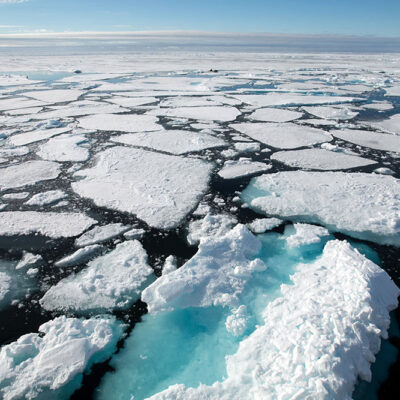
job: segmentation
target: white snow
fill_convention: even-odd
[[[332,140],[332,136],[322,130],[311,127],[299,126],[292,123],[240,123],[231,125],[232,128],[254,139],[265,144],[276,148],[289,149],[311,145],[324,142],[328,142]]]
[[[177,270],[177,261],[175,256],[171,255],[166,258],[162,268],[162,275],[166,275]]]
[[[206,107],[192,107],[162,108],[150,111],[146,114],[152,115],[172,117],[192,119],[206,121],[217,121],[224,122],[236,120],[234,119],[241,114],[237,108],[229,106],[208,106]]]
[[[322,237],[329,236],[329,231],[325,228],[319,226],[301,223],[297,223],[293,225],[294,230],[293,234],[289,235],[286,240],[288,245],[291,247],[298,247],[311,244],[318,243],[320,242]]]
[[[400,246],[400,215],[398,211],[400,206],[400,182],[393,177],[375,174],[332,172],[315,172],[291,171],[265,175],[253,179],[248,187],[242,194],[242,199],[254,209],[265,213],[300,222],[317,223],[325,226],[331,231],[338,231],[354,237],[379,243]]]
[[[195,256],[177,270],[162,276],[144,290],[142,294],[142,299],[148,306],[149,313],[156,313],[164,311],[170,311],[176,308],[199,307],[204,307],[212,305],[237,306],[238,296],[243,290],[252,273],[266,269],[265,264],[258,258],[251,261],[249,259],[257,254],[261,247],[261,243],[243,225],[239,225],[224,235],[205,237],[200,241],[199,249]]]
[[[79,249],[73,253],[57,261],[54,265],[58,267],[68,267],[76,265],[81,263],[85,263],[90,260],[104,251],[104,246],[96,244],[94,245],[90,245],[83,248]]]
[[[60,169],[58,164],[53,162],[47,161],[34,160],[15,165],[12,165],[8,167],[0,168],[0,192],[9,189],[21,187],[34,184],[41,181],[54,179],[57,178],[60,173]]]
[[[195,151],[199,151],[210,148],[220,147],[224,147],[228,145],[225,141],[214,136],[205,133],[180,130],[160,130],[162,131],[135,133],[133,134],[127,134],[111,138],[112,141],[140,147],[143,147],[163,151],[177,155]]]
[[[364,103],[363,108],[375,110],[380,111],[384,111],[391,110],[393,109],[393,105],[391,103],[387,102],[374,102],[370,104],[365,104]]]
[[[49,90],[45,90],[26,92],[23,93],[24,96],[32,98],[49,104],[59,103],[66,102],[70,102],[78,99],[83,93],[82,91],[74,89],[51,89]]]
[[[391,87],[385,88],[386,94],[386,96],[400,96],[400,86],[395,86]]]
[[[9,193],[2,196],[2,199],[5,200],[12,200],[16,199],[17,200],[24,199],[29,196],[29,192],[19,192],[17,193]]]
[[[83,214],[79,213],[36,212],[34,211],[6,211],[0,213],[0,236],[26,235],[35,234],[41,234],[56,239],[56,238],[77,236],[96,222],[94,219],[90,218]]]
[[[234,143],[234,147],[237,152],[240,153],[249,153],[258,152],[260,149],[260,144],[255,142],[236,142],[238,143]]]
[[[314,107],[303,107],[303,109],[309,113],[317,117],[322,119],[335,120],[349,120],[357,116],[359,112],[352,111],[351,108],[347,107],[320,106],[319,106]]]
[[[139,239],[144,235],[146,231],[143,229],[138,228],[134,228],[124,233],[124,237],[129,240],[138,239]]]
[[[284,222],[280,219],[276,218],[259,218],[246,225],[253,233],[260,234],[277,227],[283,223]]]
[[[133,108],[139,106],[148,104],[153,103],[158,101],[158,99],[154,97],[141,97],[137,98],[125,97],[120,97],[114,96],[116,97],[111,97],[110,99],[106,99],[107,102],[113,103],[123,107]]]
[[[127,115],[113,114],[101,114],[97,115],[93,115],[86,117],[79,118],[79,125],[86,129],[91,129],[103,131],[139,132],[146,131],[153,131],[162,129],[162,126],[156,123],[157,119],[156,117],[149,115],[139,115],[131,114]]]
[[[360,157],[339,152],[335,152],[322,149],[315,148],[310,149],[276,152],[271,156],[271,160],[275,160],[290,166],[293,167],[306,169],[327,170],[343,170],[375,164],[377,163],[375,161]]]
[[[272,168],[272,165],[266,163],[247,160],[240,160],[236,161],[226,161],[223,166],[223,168],[217,174],[224,179],[232,179],[244,177],[257,173],[266,171]]]
[[[127,241],[118,245],[114,250],[89,262],[87,267],[78,273],[70,275],[48,290],[40,301],[41,305],[47,310],[69,310],[78,312],[99,311],[110,311],[114,309],[126,309],[139,297],[143,287],[148,280],[153,271],[147,263],[147,254],[139,242],[135,241]]]
[[[44,192],[35,195],[25,203],[26,205],[33,206],[43,206],[47,205],[52,204],[60,200],[64,199],[69,196],[63,191],[61,190],[53,190]]]
[[[40,129],[32,131],[22,133],[11,136],[8,140],[10,144],[17,146],[22,146],[47,139],[60,134],[65,133],[70,131],[72,129],[69,127],[61,127],[63,128],[45,129]]]
[[[388,175],[394,175],[395,173],[394,171],[388,168],[384,167],[381,167],[376,169],[372,172],[379,174]]]
[[[28,252],[24,252],[22,258],[15,267],[16,270],[33,267],[36,266],[42,262],[43,260],[42,256],[37,254],[33,254]]]
[[[258,121],[273,122],[288,122],[300,118],[303,114],[299,112],[295,111],[281,109],[273,108],[261,108],[253,112],[248,118],[254,120]]]
[[[374,149],[379,150],[400,152],[400,136],[364,130],[346,129],[341,130],[331,130],[330,133],[334,136],[346,141]]]
[[[86,232],[81,236],[75,240],[75,245],[78,247],[83,247],[95,244],[104,242],[122,234],[132,228],[128,225],[124,225],[120,223],[114,223],[102,226],[96,226],[90,230]]]
[[[372,122],[368,122],[368,124],[372,126],[374,128],[376,128],[383,131],[395,134],[400,135],[400,114],[397,114],[393,115],[387,119],[380,121]]]
[[[190,245],[194,245],[199,243],[203,239],[214,237],[220,237],[226,234],[233,226],[237,224],[237,219],[227,214],[207,214],[203,219],[199,220],[192,221],[189,223],[188,230],[187,240]]]
[[[28,99],[21,97],[14,97],[12,98],[0,99],[0,111],[5,111],[17,109],[21,109],[26,108],[24,109],[45,105],[45,103],[36,100]]]
[[[209,177],[214,165],[198,159],[186,158],[161,154],[138,149],[122,147],[114,147],[97,154],[94,167],[79,171],[74,175],[83,178],[76,182],[72,183],[72,189],[81,196],[93,199],[97,205],[132,213],[153,227],[165,229],[177,226],[180,222],[196,205],[200,198],[207,189]]]
[[[84,320],[62,316],[43,324],[39,328],[40,334],[36,333],[25,334],[16,341],[2,347],[0,353],[0,393],[4,400],[57,398],[58,399],[67,400],[77,388],[81,386],[83,372],[89,371],[93,363],[105,361],[116,349],[116,344],[121,337],[125,327],[113,317],[95,318]]]

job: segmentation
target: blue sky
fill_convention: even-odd
[[[400,0],[238,0],[60,0],[0,0],[0,33],[47,31],[63,32],[68,31],[126,31],[149,30],[183,30],[229,32],[255,32],[321,34],[367,35],[400,37]]]

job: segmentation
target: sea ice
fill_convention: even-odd
[[[156,117],[149,115],[141,115],[131,114],[127,115],[113,114],[101,114],[97,115],[93,115],[86,117],[80,118],[79,121],[80,126],[86,129],[91,129],[103,131],[139,132],[146,131],[153,131],[162,129],[162,126],[156,123],[157,119]]]
[[[64,134],[51,139],[40,146],[37,152],[38,156],[46,160],[52,160],[62,162],[81,162],[86,161],[89,157],[89,150],[86,148],[79,145],[88,143],[88,140],[84,135],[70,134]]]
[[[239,153],[249,153],[258,152],[260,149],[260,144],[255,142],[238,142],[234,143],[234,145],[235,150]]]
[[[19,164],[6,167],[0,169],[1,172],[0,177],[0,192],[9,189],[21,187],[34,184],[41,181],[54,179],[57,178],[60,173],[59,164],[49,161],[32,160],[34,161],[29,161]]]
[[[322,149],[312,148],[314,149],[310,149],[276,152],[271,156],[271,160],[275,160],[290,166],[293,167],[306,169],[325,170],[342,170],[366,166],[369,165],[376,164],[376,161],[371,160],[364,158],[339,152],[335,152]]]
[[[70,131],[72,129],[69,127],[61,127],[63,128],[45,129],[40,129],[32,131],[22,133],[11,136],[8,140],[12,145],[17,146],[22,146],[47,139],[60,134],[65,133]]]
[[[380,111],[384,111],[391,110],[393,109],[393,105],[391,103],[387,102],[374,102],[370,104],[365,104],[364,103],[363,108],[375,110]]]
[[[253,233],[260,234],[279,226],[284,222],[280,219],[276,218],[259,218],[248,224],[247,225],[248,227]]]
[[[92,311],[101,312],[117,309],[125,309],[132,305],[140,295],[142,289],[149,281],[153,271],[147,262],[147,255],[141,244],[136,240],[121,243],[112,251],[89,262],[87,267],[78,273],[70,275],[48,290],[40,301],[41,306],[47,310],[66,310],[84,313]]]
[[[131,225],[124,225],[120,223],[115,223],[102,226],[96,226],[90,230],[86,232],[81,236],[75,240],[75,245],[78,247],[83,247],[104,242],[114,238],[126,232],[131,229]]]
[[[65,257],[57,261],[54,265],[58,267],[68,267],[83,263],[85,263],[90,260],[97,256],[104,251],[105,248],[101,245],[95,244],[96,245],[91,245],[84,247]]]
[[[381,121],[371,122],[368,121],[368,124],[375,128],[391,133],[398,135],[400,135],[400,114],[397,114],[393,115],[387,119]]]
[[[331,130],[330,133],[334,136],[346,141],[374,149],[379,150],[399,152],[400,154],[400,136],[364,130],[346,129],[341,130]]]
[[[43,206],[47,205],[52,204],[60,200],[64,199],[69,196],[63,191],[61,190],[53,190],[44,192],[35,195],[25,203],[26,205],[33,206]]]
[[[43,259],[41,255],[37,254],[33,254],[28,252],[23,252],[23,256],[16,266],[15,267],[16,270],[29,268],[34,267],[43,262]]]
[[[230,125],[232,128],[256,140],[265,144],[276,148],[289,149],[306,146],[324,142],[328,142],[332,140],[332,136],[322,130],[310,127],[300,126],[290,123],[281,124],[277,123],[239,123]]]
[[[31,98],[50,104],[68,102],[74,101],[78,99],[83,93],[82,91],[73,89],[53,89],[49,90],[44,90],[28,92],[24,92],[23,95],[27,97]]]
[[[277,216],[294,221],[323,224],[331,231],[338,231],[354,237],[379,243],[400,246],[400,216],[398,212],[400,205],[400,184],[398,180],[392,177],[383,175],[359,173],[290,171],[264,175],[253,179],[250,184],[242,194],[242,200],[248,204],[253,209],[259,212]]]
[[[211,135],[205,133],[180,130],[161,130],[161,131],[127,134],[111,138],[112,141],[130,145],[158,150],[178,155],[190,152],[199,151],[210,148],[221,147],[226,147],[228,144],[223,140]]]
[[[385,88],[386,94],[386,96],[400,96],[400,86],[392,86],[394,87]]]
[[[223,166],[223,168],[217,174],[224,179],[232,179],[244,177],[257,173],[263,172],[268,170],[272,168],[272,165],[267,163],[250,161],[251,160],[240,160],[236,161],[226,161]]]
[[[74,175],[81,178],[79,181],[72,183],[73,190],[83,197],[92,198],[97,205],[135,214],[151,226],[163,229],[175,227],[195,206],[207,189],[209,177],[214,165],[197,159],[160,154],[144,150],[122,147],[114,147],[97,154],[94,167],[79,171]]]
[[[29,108],[46,105],[45,104],[45,103],[36,100],[28,99],[21,97],[12,97],[14,98],[0,99],[0,111],[5,111],[17,109]]]
[[[142,105],[153,103],[158,101],[158,99],[154,97],[141,97],[137,98],[127,97],[120,97],[114,96],[116,97],[111,97],[110,99],[106,99],[107,102],[113,103],[123,107],[133,108]]]
[[[63,237],[70,237],[77,236],[97,222],[93,219],[81,213],[68,213],[46,212],[24,211],[5,211],[0,213],[0,236],[6,236],[40,234],[55,239]]]
[[[28,192],[20,192],[16,193],[9,193],[2,196],[2,199],[5,200],[19,200],[24,199],[29,196],[30,193]]]
[[[26,334],[16,341],[2,347],[0,351],[0,392],[4,400],[31,399],[47,399],[54,398],[66,400],[80,387],[84,372],[89,372],[91,367],[94,363],[103,362],[116,350],[116,346],[123,333],[125,327],[113,317],[94,318],[85,320],[61,316],[44,324],[39,327],[39,333]]]
[[[300,118],[303,114],[299,112],[281,109],[273,108],[261,108],[253,112],[248,118],[254,120],[258,121],[273,122],[288,122]]]
[[[288,245],[291,247],[298,247],[312,244],[321,242],[321,238],[329,236],[329,231],[325,228],[319,226],[307,224],[297,223],[293,225],[294,232],[288,236],[286,240]],[[289,233],[286,230],[285,233]]]
[[[340,107],[319,106],[315,107],[303,107],[304,110],[310,114],[322,119],[345,120],[349,120],[357,116],[358,112],[353,111],[348,107]]]

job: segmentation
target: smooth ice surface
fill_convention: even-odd
[[[260,149],[260,144],[255,142],[238,142],[234,143],[234,145],[235,150],[239,153],[249,153],[258,152]]]
[[[147,262],[147,254],[139,242],[135,240],[118,244],[114,250],[89,262],[88,266],[77,274],[73,274],[62,280],[56,285],[50,288],[39,302],[47,310],[66,310],[84,313],[91,311],[101,312],[128,308],[140,295],[142,288],[148,280],[153,271]]]
[[[254,233],[258,234],[263,233],[276,227],[277,227],[283,223],[283,221],[277,218],[259,218],[248,224],[247,225],[250,230]]]
[[[127,107],[131,108],[156,102],[158,101],[157,98],[153,97],[141,97],[137,98],[123,97],[118,97],[116,96],[109,99],[106,99],[107,102],[113,103],[123,107]]]
[[[387,102],[374,102],[370,104],[365,104],[364,103],[363,108],[376,110],[381,111],[385,111],[393,109],[393,105],[391,103]]]
[[[162,108],[150,111],[148,114],[160,116],[194,119],[198,120],[211,121],[217,121],[226,122],[235,120],[237,116],[241,114],[237,108],[229,106],[210,106],[206,107],[184,107],[170,108],[168,109]]]
[[[97,221],[81,213],[68,213],[46,212],[24,211],[5,211],[0,213],[0,236],[28,235],[33,234],[39,234],[47,236],[51,238],[72,237],[80,234],[91,226]]]
[[[94,244],[95,245],[90,245],[79,249],[73,253],[57,261],[54,265],[61,268],[73,266],[81,263],[85,263],[90,260],[104,251],[104,247],[102,245]]]
[[[4,194],[2,197],[3,200],[19,200],[24,199],[29,196],[29,192],[19,192],[17,193],[12,193]]]
[[[271,160],[275,160],[290,166],[305,169],[328,170],[342,170],[376,164],[376,161],[352,155],[320,149],[312,148],[314,149],[310,149],[276,152],[271,156]]]
[[[0,111],[4,111],[18,109],[28,108],[45,105],[46,104],[40,101],[29,99],[21,97],[13,97],[15,98],[0,99]]]
[[[24,163],[9,166],[9,167],[0,168],[0,191],[31,185],[41,181],[54,179],[57,178],[60,173],[60,168],[56,162],[35,160],[33,161],[28,161]]]
[[[51,104],[56,103],[68,102],[76,100],[84,93],[79,90],[71,89],[52,89],[50,90],[42,90],[38,91],[24,92],[23,95],[27,97],[33,98],[40,101]]]
[[[295,111],[281,109],[273,108],[262,108],[253,112],[248,118],[254,120],[258,121],[273,122],[288,122],[300,118],[303,114],[299,112]]]
[[[68,196],[64,191],[60,190],[50,190],[52,191],[48,191],[40,193],[39,193],[31,197],[25,204],[31,206],[43,206],[47,205],[52,204],[60,200],[67,198]]]
[[[389,176],[359,173],[290,171],[277,173],[254,178],[241,196],[250,207],[259,212],[277,216],[294,221],[316,223],[326,226],[329,230],[342,232],[354,237],[379,243],[400,246],[400,215],[398,211],[400,206],[400,184],[398,180]]]
[[[281,124],[277,123],[239,123],[237,124],[232,124],[231,127],[236,130],[256,140],[265,144],[276,148],[289,149],[306,146],[319,143],[328,142],[332,140],[332,136],[322,130],[310,127],[296,125],[292,123]]]
[[[123,334],[124,326],[113,317],[94,318],[86,320],[61,316],[44,324],[39,327],[39,333],[26,334],[16,341],[2,347],[0,353],[0,392],[4,400],[31,399],[68,399],[73,392],[80,387],[84,371],[88,372],[94,363],[105,361],[116,349],[116,344]]]
[[[46,160],[52,160],[62,162],[81,162],[86,161],[89,157],[89,149],[80,146],[88,142],[87,138],[83,135],[65,134],[67,135],[62,135],[52,138],[40,146],[37,152],[38,156]]]
[[[176,226],[196,205],[202,195],[207,189],[209,178],[213,165],[198,159],[185,158],[161,154],[138,149],[133,149],[122,147],[114,147],[96,155],[94,167],[77,172],[75,176],[83,178],[76,182],[72,183],[73,190],[83,197],[92,198],[97,205],[135,214],[151,226],[164,229]]]
[[[68,127],[61,127],[63,128],[45,129],[40,129],[11,136],[9,139],[10,144],[17,146],[21,146],[44,140],[60,134],[65,133],[72,129]]]
[[[317,117],[322,119],[343,120],[349,120],[357,116],[358,112],[353,111],[348,107],[343,107],[321,106],[316,107],[303,107],[304,110],[313,115]]]
[[[331,130],[330,133],[334,136],[346,141],[357,144],[362,146],[367,147],[378,150],[400,152],[400,136],[364,130],[346,129],[341,130]]]
[[[266,171],[272,168],[272,165],[267,163],[251,161],[247,160],[240,160],[236,161],[226,161],[223,166],[223,167],[218,173],[219,176],[224,179],[233,179],[248,176],[252,174]]]
[[[394,115],[393,115],[387,119],[381,121],[373,122],[369,122],[369,124],[373,127],[381,130],[384,131],[398,135],[400,135],[400,114],[396,114]]]
[[[162,126],[156,123],[157,119],[156,117],[149,115],[139,115],[131,114],[127,115],[111,114],[101,114],[85,117],[79,119],[79,125],[84,128],[105,131],[135,132],[160,130]]]
[[[180,130],[162,130],[162,131],[127,134],[111,138],[113,141],[125,144],[157,150],[179,155],[190,152],[199,151],[210,148],[220,147],[224,147],[228,145],[224,140],[205,133]]]
[[[233,226],[237,224],[237,220],[233,217],[227,214],[207,214],[203,219],[199,220],[192,221],[189,223],[188,230],[187,240],[190,245],[194,245],[199,243],[203,239],[214,237],[219,237],[225,235]]]
[[[104,242],[122,234],[127,231],[130,230],[131,226],[119,223],[110,224],[101,226],[96,226],[90,230],[86,232],[81,236],[75,240],[75,245],[78,247],[83,247],[95,244]]]

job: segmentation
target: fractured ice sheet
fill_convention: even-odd
[[[129,225],[124,225],[120,223],[115,223],[102,226],[96,226],[90,230],[86,232],[81,236],[75,240],[75,245],[78,247],[84,247],[86,246],[104,242],[114,238],[130,230],[131,226]]]
[[[348,107],[338,107],[319,106],[315,107],[303,107],[304,110],[313,115],[317,117],[322,119],[343,120],[348,120],[353,118],[357,116],[358,112],[353,111]]]
[[[52,204],[60,200],[64,199],[69,196],[63,191],[61,190],[53,190],[44,192],[35,195],[25,203],[26,205],[33,206],[43,206],[47,205]]]
[[[52,89],[50,90],[44,90],[28,92],[24,92],[23,95],[27,97],[33,98],[40,101],[51,104],[65,102],[70,102],[78,99],[83,93],[82,91],[74,89]]]
[[[325,170],[342,170],[371,165],[377,163],[375,161],[360,157],[339,152],[335,152],[322,149],[312,148],[314,149],[310,149],[276,152],[271,156],[271,160],[275,160],[290,166],[293,167],[306,169]]]
[[[24,211],[5,211],[0,213],[0,236],[28,235],[35,234],[39,234],[53,238],[70,237],[77,236],[97,222],[93,219],[81,213],[68,213],[46,212]]]
[[[72,129],[69,127],[61,127],[63,128],[44,129],[40,129],[32,131],[22,133],[14,135],[9,138],[9,142],[13,145],[18,146],[22,146],[47,139],[60,134],[65,133],[70,131]]]
[[[88,160],[89,156],[89,150],[81,145],[88,143],[88,139],[84,135],[70,134],[64,134],[50,139],[45,143],[39,146],[37,153],[42,159],[63,162],[82,162]]]
[[[247,225],[250,230],[254,233],[258,234],[263,233],[276,227],[277,227],[283,223],[283,221],[277,218],[259,218],[248,224]]]
[[[219,176],[224,179],[234,179],[248,176],[257,173],[266,171],[272,168],[272,165],[266,163],[247,160],[238,160],[236,161],[226,161],[223,166],[223,167],[218,173]]]
[[[221,106],[222,104],[221,102],[213,100],[213,97],[202,97],[196,96],[198,97],[182,96],[182,97],[179,96],[175,97],[162,100],[160,104],[161,107],[173,108],[184,107],[192,107],[213,106]]]
[[[300,118],[303,114],[299,112],[295,111],[281,109],[273,108],[262,108],[253,112],[248,118],[254,120],[258,121],[273,122],[288,122]]]
[[[113,317],[94,318],[86,320],[61,316],[44,324],[39,327],[39,333],[32,333],[24,335],[16,341],[2,347],[0,353],[0,392],[4,400],[31,399],[37,398],[44,399],[56,398],[62,400],[67,400],[81,385],[84,372],[89,372],[92,365],[107,360],[116,349],[117,342],[121,338],[125,327]]]
[[[101,114],[80,118],[79,121],[80,126],[86,129],[91,129],[105,131],[137,132],[161,130],[162,126],[156,123],[157,119],[153,116],[149,115],[139,115],[131,114],[127,115],[111,114]]]
[[[160,130],[162,131],[136,133],[132,134],[127,134],[110,138],[112,141],[135,146],[148,148],[163,151],[174,154],[183,154],[195,151],[199,151],[210,148],[220,147],[224,147],[228,145],[228,143],[221,139],[205,133],[199,132],[194,132],[182,130]]]
[[[373,174],[333,172],[317,172],[289,171],[255,177],[240,197],[253,209],[259,212],[277,216],[294,221],[323,224],[331,231],[338,231],[360,239],[373,241],[382,244],[388,244],[400,246],[400,216],[398,210],[400,206],[400,181],[392,177]]]
[[[8,167],[0,168],[0,192],[8,189],[21,187],[34,184],[41,181],[54,179],[57,178],[60,173],[59,164],[49,161],[34,160],[32,161],[28,161],[20,164],[14,165]]]
[[[330,133],[334,136],[346,141],[357,144],[362,146],[367,147],[378,150],[400,152],[400,136],[391,134],[380,133],[371,131],[364,130],[346,129],[341,130],[331,130]]]
[[[0,111],[4,111],[18,109],[29,108],[46,105],[46,104],[40,101],[29,99],[21,97],[12,97],[14,98],[0,99]]]
[[[106,100],[106,101],[112,103],[119,105],[119,106],[131,108],[139,106],[157,102],[158,100],[157,98],[153,97],[140,97],[136,98],[124,97],[118,97],[116,96]]]
[[[134,214],[152,227],[166,229],[177,226],[180,222],[196,205],[207,188],[209,177],[214,165],[198,159],[186,158],[161,154],[138,149],[122,147],[114,147],[97,154],[95,161],[95,165],[89,169],[79,171],[74,175],[81,180],[72,183],[72,189],[81,196],[91,198],[98,205]]]
[[[394,115],[393,115],[387,119],[380,121],[372,122],[368,121],[368,124],[374,128],[387,132],[392,133],[398,135],[400,135],[400,114],[396,114]]]
[[[241,114],[239,110],[234,107],[228,106],[210,106],[202,107],[189,107],[167,108],[168,109],[162,108],[150,111],[146,114],[153,115],[171,117],[183,118],[200,120],[209,121],[217,121],[224,122],[236,120],[234,119]]]
[[[114,250],[89,262],[87,267],[78,273],[70,275],[48,290],[40,301],[42,307],[48,310],[66,310],[82,313],[92,311],[101,312],[127,308],[140,297],[141,290],[149,280],[153,271],[147,262],[147,254],[139,242],[135,240],[118,244]]]
[[[289,149],[306,146],[319,143],[328,142],[332,140],[332,136],[322,130],[310,127],[301,126],[291,123],[239,123],[230,125],[234,129],[256,140],[265,144],[276,148]]]

